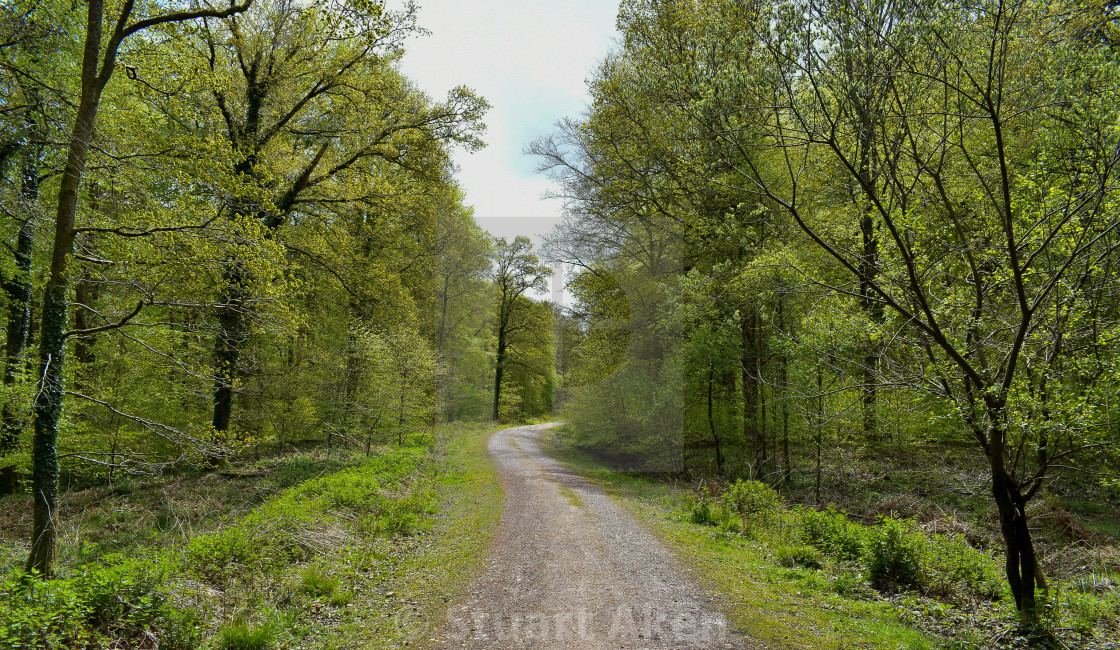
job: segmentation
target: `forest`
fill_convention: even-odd
[[[828,607],[882,613],[938,643],[856,635],[870,647],[1110,647],[1120,635],[1120,414],[1111,404],[1120,376],[1120,82],[1120,30],[1112,3],[1058,0],[623,0],[614,50],[588,74],[589,104],[524,149],[564,202],[564,220],[538,251],[528,237],[496,238],[478,225],[452,156],[485,147],[487,100],[465,85],[431,98],[401,68],[409,40],[424,33],[415,5],[366,0],[5,0],[0,9],[0,309],[5,325],[0,413],[0,648],[391,647],[423,640],[475,573],[498,524],[502,487],[486,454],[486,436],[498,425],[562,419],[549,452],[641,505],[670,504],[657,521],[683,522],[679,539],[719,539],[704,572],[729,591],[741,580],[718,563],[749,552],[795,594],[827,591]],[[541,301],[553,266],[566,268],[568,305]]]
[[[433,100],[398,69],[406,41],[421,32],[412,4],[393,10],[370,0],[188,2],[14,0],[0,8],[0,252],[0,300],[6,325],[0,440],[0,495],[4,495],[4,569],[47,577],[108,552],[81,559],[87,545],[62,539],[78,515],[62,504],[66,495],[92,488],[113,490],[144,478],[221,471],[241,459],[312,446],[376,455],[387,446],[406,446],[416,430],[452,420],[519,419],[548,411],[551,398],[551,308],[526,297],[547,275],[524,240],[495,240],[478,226],[455,179],[451,153],[484,147],[486,100],[464,86]]]
[[[1041,624],[1057,605],[1055,578],[1115,575],[1120,453],[1111,400],[1117,391],[1119,142],[1116,9],[1109,3],[891,0],[685,1],[629,0],[620,8],[618,46],[589,79],[590,107],[529,147],[568,205],[564,223],[548,243],[547,256],[577,270],[568,284],[577,306],[564,317],[560,366],[569,442],[628,471],[749,479],[775,487],[786,499],[820,508],[832,503],[867,521],[907,519],[927,532],[959,534],[999,558],[998,574],[1026,629]],[[693,518],[706,521],[709,505],[743,504],[741,495],[713,501],[700,493]],[[808,530],[802,535],[826,553],[837,549]],[[916,565],[894,582],[922,583]],[[1117,627],[1104,627],[1097,638],[1115,640]],[[1085,561],[1084,547],[1111,561]],[[900,531],[883,544],[905,544]]]

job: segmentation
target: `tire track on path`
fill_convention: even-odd
[[[581,649],[614,648],[748,648],[746,641],[729,631],[726,618],[712,607],[710,600],[689,578],[667,549],[597,487],[577,476],[539,450],[538,438],[550,425],[534,425],[501,430],[490,439],[489,448],[506,490],[500,527],[484,571],[463,599],[448,610],[448,624],[438,642],[441,648],[548,648]]]

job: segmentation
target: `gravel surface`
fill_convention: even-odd
[[[550,424],[505,429],[492,437],[489,444],[505,489],[501,524],[485,570],[464,599],[448,610],[448,625],[438,642],[441,648],[563,648],[567,650],[601,648],[736,648],[757,647],[729,631],[726,621],[663,546],[598,488],[568,471],[539,450],[538,437]]]

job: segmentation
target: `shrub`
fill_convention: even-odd
[[[740,517],[717,501],[708,496],[708,490],[703,488],[700,497],[688,503],[688,515],[690,522],[697,525],[718,526],[723,532],[738,532],[740,528]]]
[[[922,547],[920,558],[922,590],[934,596],[951,600],[961,592],[990,600],[997,599],[1002,592],[1003,583],[995,560],[983,552],[970,546],[961,534],[936,534],[931,536]]]
[[[266,535],[255,529],[246,529],[240,525],[223,529],[217,532],[196,536],[189,541],[185,553],[185,565],[196,575],[217,584],[235,575],[249,571],[266,571],[289,563],[299,558],[303,552],[291,539],[291,526],[278,525]],[[263,520],[267,511],[262,509],[247,517],[243,525],[250,525],[255,521]],[[276,515],[272,523],[283,522],[283,515]]]
[[[111,639],[136,640],[148,637],[158,638],[160,648],[188,648],[193,646],[197,631],[193,617],[189,612],[178,610],[172,606],[167,595],[160,586],[160,580],[149,567],[132,562],[100,567],[88,567],[74,580],[80,595],[88,605],[87,624]],[[117,558],[108,558],[112,563]]]
[[[843,513],[836,510],[832,505],[820,512],[810,509],[800,510],[802,540],[825,553],[846,561],[859,561],[863,556],[865,547],[863,527],[849,521]]]
[[[699,525],[715,525],[719,521],[713,517],[712,506],[711,502],[706,499],[700,499],[691,506],[690,511],[690,519],[691,523]]]
[[[16,650],[29,650],[47,647],[84,647],[92,639],[92,634],[86,623],[89,607],[71,581],[55,580],[44,580],[37,577],[14,574],[0,584],[0,647]]]
[[[161,649],[177,650],[196,647],[197,627],[191,613],[173,608],[155,575],[145,566],[130,562],[87,568],[73,578],[45,580],[34,576],[13,576],[0,584],[0,647],[16,650],[57,647],[131,647],[156,641]]]
[[[781,546],[776,551],[776,557],[779,564],[786,567],[801,567],[813,569],[821,569],[823,565],[823,558],[821,552],[813,546],[805,545],[796,545],[792,546]]]
[[[880,524],[872,529],[867,556],[869,574],[874,581],[917,586],[919,581],[920,559],[926,539],[911,521],[898,520],[884,517],[880,520]]]
[[[750,530],[757,526],[765,526],[773,520],[784,505],[780,495],[769,486],[761,482],[750,480],[746,481],[738,480],[725,491],[721,498],[722,502],[741,517],[745,528]]]

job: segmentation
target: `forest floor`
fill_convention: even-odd
[[[241,461],[222,471],[126,480],[113,484],[64,491],[62,499],[58,572],[54,579],[29,582],[18,575],[26,550],[26,496],[0,499],[0,647],[154,647],[245,650],[319,648],[396,648],[428,645],[443,625],[447,609],[476,574],[497,528],[503,491],[485,445],[492,430],[483,425],[450,425],[412,435],[404,446],[379,446],[369,458],[359,451],[308,449]]]
[[[558,428],[543,438],[542,447],[565,467],[596,485],[658,537],[724,605],[731,627],[776,648],[969,648],[1120,648],[1120,557],[1116,509],[1109,506],[1110,498],[1081,477],[1070,477],[1052,487],[1051,494],[1033,507],[1036,539],[1051,586],[1045,621],[1053,636],[1046,643],[1026,638],[1017,627],[1014,609],[1006,592],[982,473],[969,465],[967,452],[951,446],[912,447],[904,454],[883,449],[858,451],[841,448],[831,450],[838,462],[824,464],[819,497],[812,476],[795,479],[781,494],[782,507],[770,523],[753,530],[719,518],[720,494],[730,486],[725,481],[676,475],[645,475],[616,470],[611,464],[572,447]],[[841,558],[808,546],[802,526],[821,503],[836,504],[837,509],[823,512],[825,523],[849,519],[842,527],[869,552],[882,536],[881,518],[902,518],[900,546],[912,546],[920,563],[918,584],[880,584],[868,574],[867,559]]]
[[[541,451],[536,440],[551,424],[509,428],[492,436],[489,446],[506,491],[501,524],[482,576],[475,581],[466,597],[449,609],[447,626],[438,644],[443,648],[711,648],[766,648],[729,630],[726,618],[662,544],[600,489],[571,472]]]

